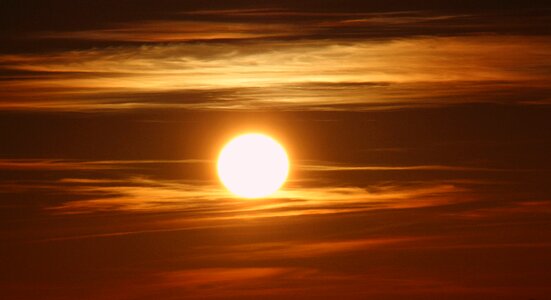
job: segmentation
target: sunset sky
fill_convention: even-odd
[[[174,299],[352,299],[396,300],[453,299],[549,299],[551,292],[551,1],[420,1],[398,0],[374,1],[261,1],[257,0],[53,1],[1,0],[0,13],[0,299],[112,299],[119,300]],[[219,181],[215,162],[221,149],[234,135],[260,131],[278,140],[289,153],[292,168],[286,184],[271,197],[245,200],[229,193]]]

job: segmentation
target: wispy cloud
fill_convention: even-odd
[[[209,180],[186,180],[149,178],[142,175],[130,175],[142,166],[152,164],[212,164],[207,160],[192,159],[184,160],[104,160],[92,161],[33,159],[23,160],[5,159],[0,161],[0,169],[6,170],[23,171],[60,172],[60,176],[65,176],[63,171],[88,171],[91,177],[62,177],[58,181],[8,182],[4,183],[5,191],[23,191],[29,189],[49,190],[69,194],[73,199],[48,208],[50,212],[58,214],[74,214],[123,211],[130,212],[158,212],[169,211],[192,214],[194,220],[219,220],[248,219],[346,213],[387,209],[401,209],[439,206],[472,200],[468,190],[452,181],[430,182],[402,185],[398,183],[374,184],[362,186],[322,185],[316,184],[306,187],[292,181],[283,189],[274,194],[271,199],[251,201],[244,201],[233,196],[220,185]],[[371,171],[375,170],[412,171],[425,170],[448,171],[497,171],[492,169],[474,168],[455,166],[358,166],[331,164],[305,164],[298,163],[296,169],[306,171]],[[105,176],[97,177],[93,173],[102,170],[120,170],[120,174],[107,178]]]
[[[32,37],[39,39],[87,40],[117,42],[166,42],[220,40],[283,39],[334,39],[397,38],[424,35],[444,36],[483,33],[501,33],[520,28],[518,24],[507,22],[511,17],[503,14],[479,13],[455,13],[426,10],[392,11],[383,12],[292,10],[280,8],[261,8],[257,9],[227,9],[197,10],[176,12],[169,18],[152,18],[131,22],[107,23],[85,30],[63,30],[35,32]],[[538,22],[532,15],[531,30],[538,30],[548,19],[544,16],[538,16]],[[527,17],[518,14],[516,18]]]
[[[332,37],[336,38],[351,37],[379,36],[378,32],[402,31],[405,36],[415,33],[415,26],[439,25],[452,29],[457,22],[461,22],[469,15],[444,15],[432,12],[422,11],[383,12],[379,13],[343,12],[317,12],[267,8],[265,9],[248,9],[204,10],[176,12],[177,18],[143,20],[136,22],[103,24],[102,28],[74,31],[51,31],[34,33],[32,37],[40,39],[87,40],[117,42],[171,42],[217,40],[239,40],[277,38],[294,38],[311,39]],[[358,28],[364,29],[358,32]]]
[[[93,170],[110,169],[133,168],[140,165],[157,164],[185,164],[208,163],[208,160],[191,159],[183,160],[106,160],[84,161],[60,159],[0,159],[0,170],[41,170],[45,171],[66,170]]]
[[[360,251],[364,251],[369,249],[385,247],[407,247],[408,243],[416,244],[431,238],[425,237],[401,237],[379,238],[371,238],[351,240],[315,241],[291,241],[267,243],[231,245],[226,246],[223,255],[211,247],[204,247],[197,249],[202,255],[198,255],[197,259],[204,259],[211,260],[215,258],[222,259],[236,261],[247,261],[270,260],[298,258],[310,258],[322,256],[329,256],[341,253]]]
[[[121,24],[116,28],[81,31],[57,32],[46,32],[36,35],[40,38],[53,39],[73,39],[121,42],[176,42],[206,40],[217,40],[244,39],[291,36],[296,33],[299,27],[288,24],[250,23],[203,21],[171,21],[162,20],[158,21],[145,21],[138,24]]]
[[[349,165],[327,164],[304,164],[297,167],[304,171],[327,172],[350,171],[455,171],[478,172],[492,172],[515,171],[519,170],[514,170],[494,168],[488,168],[464,166],[438,165],[424,165],[402,166],[361,166]]]
[[[304,280],[318,272],[314,269],[310,268],[290,267],[258,267],[224,268],[221,267],[217,268],[208,268],[181,270],[161,273],[157,274],[152,280],[157,281],[159,285],[155,287],[165,289],[176,288],[183,289],[194,298],[246,297],[276,296],[288,295],[297,289],[290,286],[285,286],[284,282],[291,282],[294,280]],[[208,285],[215,288],[205,289]],[[273,282],[279,282],[275,286]]]
[[[507,203],[503,203],[502,205],[480,208],[464,211],[460,211],[451,215],[467,219],[480,219],[491,218],[495,219],[508,218],[513,215],[518,215],[551,214],[551,200],[547,200],[531,201],[527,200],[527,201]]]
[[[362,297],[371,296],[389,295],[402,297],[406,295],[419,294],[444,295],[495,294],[503,291],[496,289],[489,289],[468,287],[449,280],[433,278],[419,274],[415,276],[408,274],[395,275],[391,273],[397,270],[383,269],[376,269],[377,274],[355,273],[345,273],[315,268],[295,267],[240,267],[242,268],[211,268],[193,269],[169,272],[158,274],[160,281],[164,283],[156,287],[178,287],[202,299],[217,299],[221,297],[266,297],[273,299],[284,297],[337,297],[342,294],[343,289],[355,291],[353,295]],[[215,286],[216,288],[206,290],[206,286]]]
[[[130,46],[47,54],[3,55],[1,69],[25,73],[0,82],[3,89],[0,105],[3,110],[65,110],[73,111],[154,108],[209,109],[384,109],[404,107],[446,105],[461,103],[505,103],[546,104],[550,100],[548,64],[551,43],[544,37],[419,37],[400,40],[300,41],[267,41],[259,43],[170,44],[134,47]]]
[[[124,211],[135,212],[157,212],[168,211],[193,214],[193,221],[207,221],[241,219],[249,219],[343,213],[388,209],[400,209],[439,206],[468,200],[466,190],[450,185],[422,186],[410,188],[387,186],[373,190],[357,187],[331,187],[287,188],[276,193],[272,199],[261,201],[245,201],[235,198],[218,185],[191,184],[174,181],[163,181],[140,178],[132,178],[124,182],[112,182],[77,179],[65,179],[61,182],[67,184],[56,188],[74,195],[85,195],[87,199],[70,201],[48,208],[51,212],[65,214]]]

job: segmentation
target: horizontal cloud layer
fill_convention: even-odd
[[[468,16],[413,12],[403,12],[380,14],[299,12],[263,9],[257,10],[242,10],[185,12],[185,16],[193,15],[201,20],[153,20],[136,24],[119,24],[112,28],[73,32],[52,32],[38,34],[40,39],[96,40],[139,43],[87,49],[38,53],[0,54],[0,81],[1,91],[0,110],[15,110],[97,111],[160,108],[235,110],[273,109],[284,110],[350,110],[389,109],[409,107],[430,107],[466,103],[549,104],[551,42],[546,35],[520,36],[511,31],[489,34],[492,30],[480,24],[482,17],[475,18],[475,34],[428,34],[421,29],[439,27],[434,21],[453,28],[469,28]],[[263,22],[266,16],[301,17],[305,23],[296,25],[277,19],[273,22]],[[388,31],[406,32],[417,27],[419,32],[397,37],[389,36]],[[380,25],[386,39],[375,38],[368,33]],[[214,22],[212,16],[229,16],[226,21]],[[198,39],[216,39],[209,42],[189,42]]]

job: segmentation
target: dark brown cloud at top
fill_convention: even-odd
[[[551,4],[547,1],[179,1],[4,1],[0,2],[0,267],[0,290],[5,299],[384,299],[547,299],[551,293],[551,182],[551,121]],[[215,168],[218,151],[232,136],[251,131],[268,133],[285,145],[291,160],[291,173],[282,189],[266,199],[245,200],[232,196],[219,182]]]
[[[545,1],[533,1],[528,4],[521,1],[485,1],[481,3],[477,1],[406,1],[401,0],[382,3],[359,1],[319,1],[315,3],[290,1],[265,2],[249,1],[184,1],[116,1],[82,1],[75,3],[64,1],[50,1],[46,4],[33,1],[3,1],[3,17],[0,21],[1,34],[6,42],[1,44],[0,51],[5,53],[36,52],[64,49],[72,49],[158,42],[200,40],[276,38],[295,39],[299,38],[316,39],[329,39],[374,38],[383,39],[413,36],[441,36],[477,34],[549,35],[548,25],[550,5]]]

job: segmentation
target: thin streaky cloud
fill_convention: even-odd
[[[225,246],[224,254],[220,254],[211,247],[201,247],[196,250],[205,255],[198,255],[197,259],[212,259],[209,253],[216,252],[220,259],[226,259],[234,261],[246,260],[248,261],[281,259],[286,258],[307,258],[333,255],[337,253],[343,253],[360,251],[364,251],[368,249],[390,247],[405,247],[409,244],[423,243],[426,239],[434,239],[435,237],[377,237],[364,239],[321,241],[290,241],[270,243],[229,245]]]
[[[425,165],[403,166],[358,166],[336,165],[330,165],[312,164],[310,165],[299,165],[298,168],[306,171],[327,172],[350,171],[414,171],[418,170],[425,171],[454,171],[477,172],[507,172],[528,171],[532,170],[505,169],[499,168],[488,168],[478,167],[462,166],[440,165]]]
[[[80,31],[58,32],[45,32],[37,34],[36,38],[49,39],[73,39],[86,40],[138,42],[179,42],[205,40],[220,40],[245,39],[292,36],[297,33],[299,27],[288,24],[247,23],[203,21],[175,21],[161,20],[159,21],[144,21],[137,24],[122,24],[115,28]]]
[[[198,268],[169,271],[157,274],[158,278],[152,278],[152,282],[160,282],[155,287],[161,289],[172,287],[178,287],[197,297],[191,299],[218,299],[226,297],[269,297],[273,299],[285,297],[312,297],[310,296],[337,298],[342,295],[342,289],[359,291],[353,295],[364,297],[381,297],[381,289],[388,295],[403,297],[413,294],[448,295],[501,295],[505,291],[497,288],[472,287],[444,278],[429,277],[424,274],[403,274],[394,269],[376,269],[377,274],[363,273],[340,272],[330,269],[306,267],[226,267]],[[217,285],[218,289],[203,289],[205,285]]]
[[[480,219],[487,219],[491,218],[495,219],[508,218],[513,215],[517,215],[524,214],[528,215],[541,214],[551,214],[551,200],[540,200],[536,201],[528,201],[505,203],[499,206],[479,208],[465,211],[459,211],[452,214],[451,215],[462,218],[475,220]]]
[[[167,44],[162,45],[132,46],[42,54],[3,55],[1,69],[29,73],[30,77],[0,80],[3,96],[0,102],[0,109],[9,110],[99,111],[173,108],[196,110],[286,109],[293,110],[358,110],[455,105],[465,103],[548,104],[551,99],[549,65],[550,41],[544,37],[496,36],[467,36],[463,37],[415,37],[391,41],[353,40],[344,42],[324,41],[267,41],[259,43]]]
[[[135,166],[153,164],[213,164],[214,160],[200,159],[160,160],[81,160],[59,159],[0,159],[0,169],[7,170],[95,170],[106,169],[129,168]],[[313,162],[306,161],[302,162],[296,162],[296,167],[298,170],[323,172],[328,171],[406,171],[410,170],[459,171],[484,171],[488,172],[513,171],[531,171],[529,170],[478,167],[453,165],[420,165],[398,166],[387,166],[379,165],[375,166],[349,165],[325,162]]]
[[[173,18],[145,19],[138,22],[108,23],[86,30],[65,30],[37,32],[30,36],[37,39],[85,40],[119,42],[147,42],[151,43],[168,42],[223,40],[294,39],[327,39],[344,40],[352,38],[378,38],[407,37],[432,34],[436,36],[441,36],[506,32],[520,26],[507,22],[510,16],[487,13],[467,14],[432,11],[345,12],[333,12],[275,9],[259,9],[202,10],[177,12]],[[533,23],[534,30],[540,28],[537,21]],[[547,19],[543,18],[539,22],[544,23]]]
[[[343,213],[387,209],[405,209],[445,205],[472,200],[467,190],[451,185],[438,185],[409,187],[387,186],[368,189],[357,187],[331,187],[287,188],[274,194],[272,200],[244,202],[232,196],[219,185],[188,183],[177,181],[156,180],[135,177],[123,182],[115,180],[112,184],[103,180],[69,179],[61,180],[53,189],[77,196],[85,196],[85,199],[69,201],[47,208],[49,212],[56,214],[75,214],[104,213],[120,211],[137,212],[157,212],[170,211],[184,213],[193,213],[195,221],[207,221],[280,217]]]
[[[178,160],[106,160],[86,161],[59,159],[0,159],[0,170],[94,170],[109,169],[132,168],[132,166],[147,164],[197,164],[210,163],[209,160],[192,159]]]

